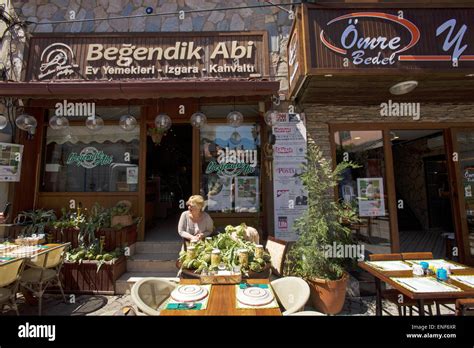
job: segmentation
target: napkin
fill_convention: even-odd
[[[251,286],[246,285],[248,284],[242,283],[240,284],[239,285],[240,289],[246,289],[248,287],[258,287],[263,289],[267,289],[268,288],[268,284],[250,284]]]
[[[193,308],[188,308],[185,304],[181,303],[169,303],[166,307],[166,309],[171,310],[200,310],[202,305],[202,303],[195,303]]]

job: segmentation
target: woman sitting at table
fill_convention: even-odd
[[[214,227],[212,218],[205,212],[203,212],[204,206],[204,200],[202,196],[198,195],[192,195],[186,203],[187,204],[188,210],[182,213],[178,225],[178,232],[181,237],[192,242],[196,242],[210,235],[213,231]]]

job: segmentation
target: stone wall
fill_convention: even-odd
[[[351,106],[347,106],[320,104],[301,104],[297,106],[297,111],[306,113],[307,122],[308,140],[316,142],[321,148],[325,156],[330,159],[332,155],[331,154],[329,127],[329,123],[351,123],[356,124],[365,123],[369,124],[378,123],[394,123],[420,125],[422,127],[423,123],[444,122],[473,122],[474,126],[474,105],[470,104],[427,104],[420,104],[421,115],[420,120],[416,121],[408,117],[382,117],[380,114],[380,106],[363,106],[357,105]]]
[[[78,19],[94,19],[145,14],[146,7],[152,7],[155,13],[174,13],[169,15],[139,17],[141,18],[104,20],[85,22],[53,24],[33,24],[28,26],[28,31],[34,33],[44,32],[67,33],[120,32],[164,32],[241,31],[264,30],[269,33],[270,76],[278,79],[281,84],[281,94],[288,90],[287,75],[287,59],[286,48],[292,23],[288,13],[275,6],[234,10],[218,10],[224,7],[239,7],[260,5],[265,3],[257,0],[230,0],[226,1],[218,0],[112,0],[34,0],[24,1],[15,0],[13,5],[19,17],[32,22],[44,23],[52,21],[61,21],[68,20],[72,14]],[[186,13],[184,19],[180,19],[176,13],[180,11],[191,11],[198,10],[210,10],[203,12]],[[281,0],[274,0],[273,3],[278,4]]]

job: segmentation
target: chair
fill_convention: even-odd
[[[46,289],[51,286],[58,286],[63,297],[64,303],[66,300],[60,278],[60,272],[64,261],[65,255],[71,243],[66,243],[58,246],[52,247],[36,255],[32,258],[26,264],[29,268],[24,271],[21,277],[20,282],[21,286],[32,292],[38,299],[39,315],[41,315],[42,307],[42,298]]]
[[[18,316],[19,312],[16,303],[16,295],[18,291],[19,283],[20,278],[24,268],[25,263],[25,259],[21,258],[0,264],[0,305],[2,309],[8,302],[15,311]]]
[[[474,316],[474,298],[469,298],[465,299],[460,299],[456,300],[456,316]]]
[[[405,253],[401,253],[403,261],[404,260],[419,260],[432,259],[434,258],[432,252],[409,252]]]
[[[169,297],[172,291],[176,288],[176,284],[160,278],[151,277],[142,279],[134,284],[131,290],[131,296],[133,301],[137,306],[139,310],[148,315],[155,316],[160,314],[160,308]]]
[[[283,275],[283,270],[285,259],[289,244],[285,241],[279,240],[271,236],[269,236],[267,240],[266,247],[265,247],[271,257],[271,271],[275,276],[280,277]]]
[[[408,298],[395,289],[386,289],[381,292],[381,297],[386,300],[396,305],[400,316],[406,316],[406,308],[408,308],[411,316],[413,313],[413,308],[417,306],[417,301]],[[391,254],[369,254],[369,261],[391,261],[404,260],[403,255],[416,256],[415,254],[426,254],[422,256],[427,256],[426,253],[395,253]],[[432,315],[432,310],[431,305],[435,303],[432,301],[428,301],[424,304],[428,307],[429,314]],[[403,299],[403,303],[399,303],[400,295],[401,295]],[[384,310],[382,307],[382,313]]]
[[[310,288],[308,284],[302,278],[294,277],[284,277],[275,280],[271,282],[271,286],[274,291],[276,296],[278,300],[285,310],[282,315],[289,315],[303,310],[306,304],[310,297]]]

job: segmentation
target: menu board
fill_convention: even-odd
[[[0,143],[0,182],[19,182],[20,180],[22,155],[24,146],[22,145],[7,143]]]
[[[283,113],[278,115],[278,122],[273,128],[273,134],[275,135],[276,141],[273,147],[273,154],[274,162],[273,166],[274,212],[274,226],[276,238],[288,241],[294,241],[298,238],[294,225],[295,220],[298,219],[307,208],[308,202],[308,196],[307,191],[303,185],[300,176],[303,170],[302,166],[306,162],[307,140],[304,114],[285,114]]]

